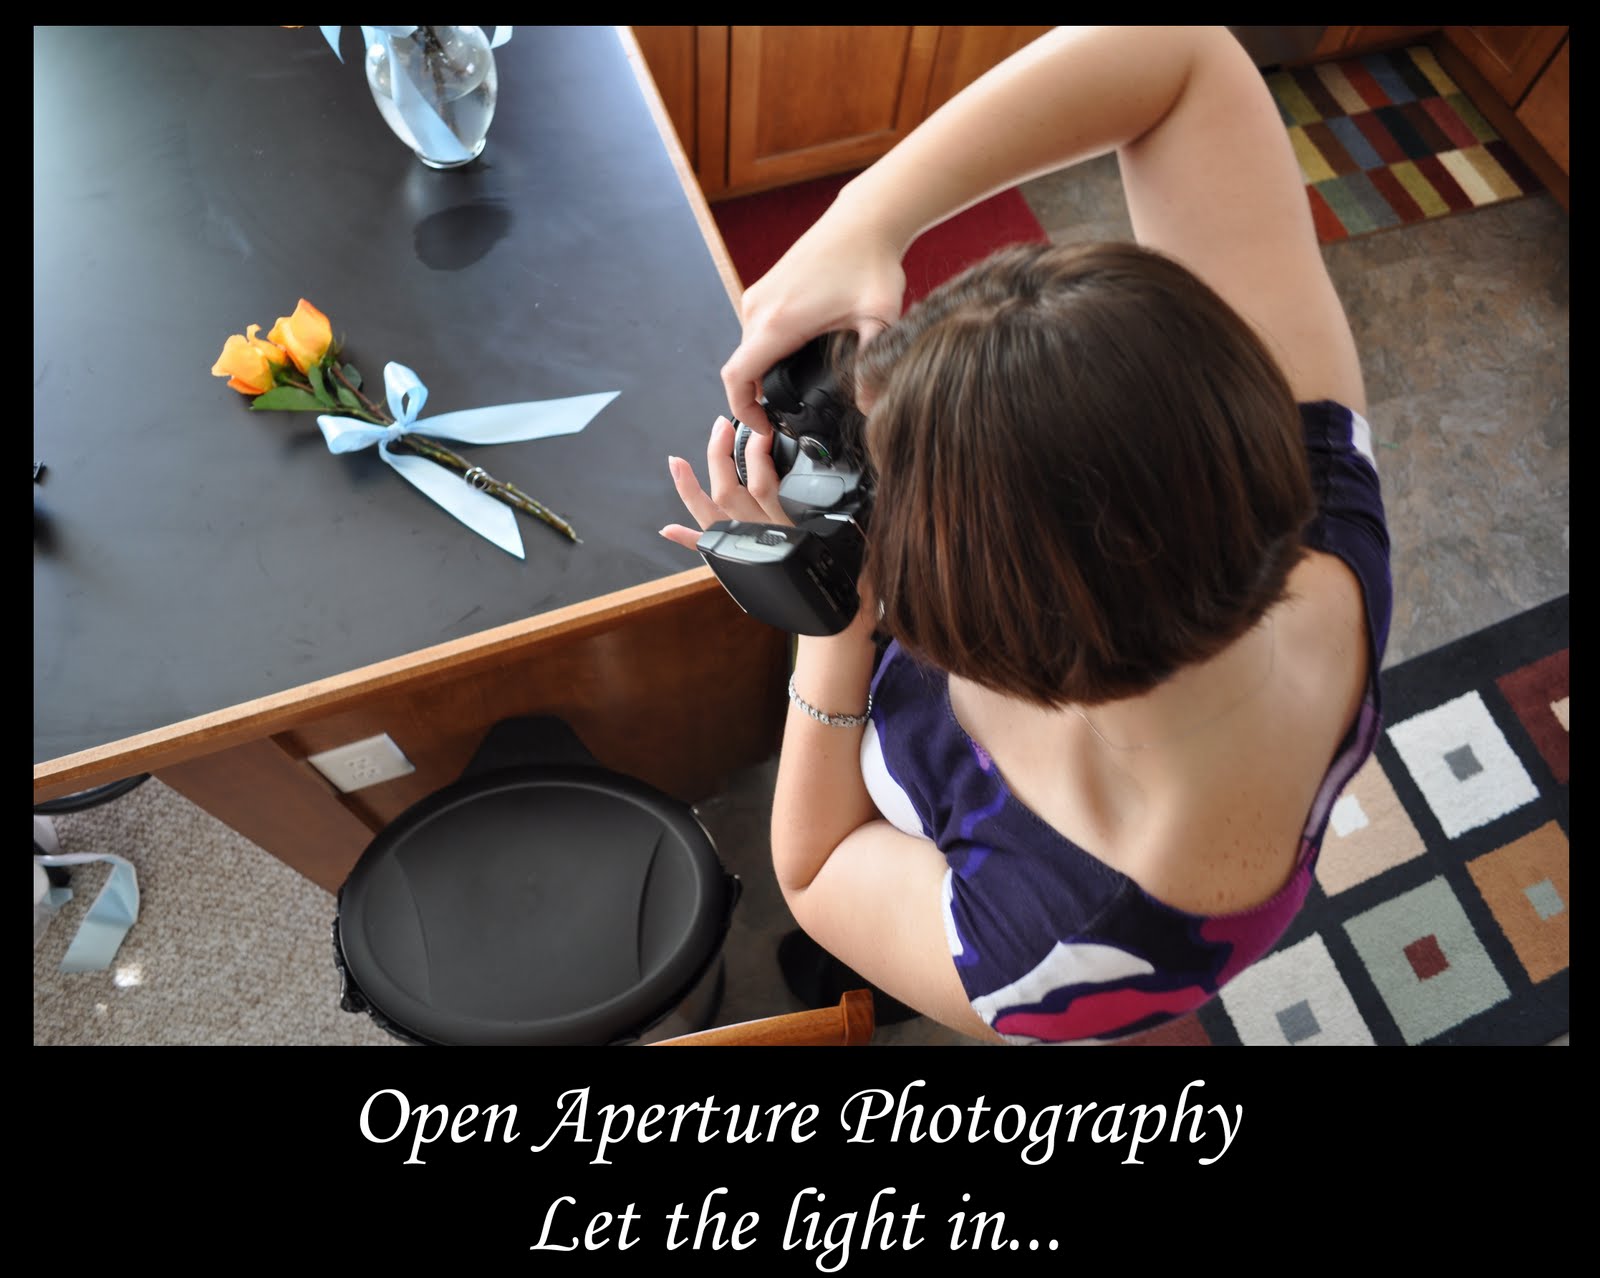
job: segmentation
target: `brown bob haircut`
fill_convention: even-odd
[[[939,287],[856,356],[852,376],[869,411],[865,446],[878,485],[869,530],[867,570],[884,605],[882,627],[916,658],[991,689],[1040,705],[1096,704],[1146,692],[1186,665],[1206,660],[1249,630],[1285,593],[1314,506],[1297,406],[1280,369],[1249,325],[1194,274],[1168,257],[1130,243],[1006,248]]]

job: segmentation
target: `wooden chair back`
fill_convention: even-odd
[[[705,1030],[657,1041],[650,1046],[782,1046],[805,1045],[828,1046],[856,1046],[869,1044],[876,1026],[871,991],[863,989],[845,992],[837,1006],[778,1015]]]

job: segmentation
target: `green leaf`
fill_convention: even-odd
[[[358,369],[352,364],[347,363],[342,366],[342,370],[344,377],[353,388],[360,389],[362,382],[362,378]]]
[[[317,398],[324,406],[331,408],[338,408],[338,401],[329,390],[325,381],[324,365],[320,362],[312,365],[308,371],[308,377]]]
[[[359,409],[361,405],[359,399],[348,387],[340,386],[337,393],[339,401],[345,406],[351,409]]]
[[[297,387],[279,386],[256,396],[250,406],[252,410],[325,411],[327,406],[310,393]]]

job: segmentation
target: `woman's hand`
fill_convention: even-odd
[[[674,487],[701,531],[716,522],[729,519],[761,523],[791,524],[778,501],[779,478],[771,453],[773,437],[770,428],[765,434],[752,433],[745,446],[745,461],[748,486],[740,484],[733,457],[735,429],[727,418],[719,416],[713,426],[707,448],[710,494],[702,488],[689,461],[672,455],[667,459]],[[659,534],[693,551],[701,532],[684,525],[674,524],[662,528]]]
[[[812,338],[833,331],[855,331],[863,347],[900,316],[906,281],[901,261],[907,246],[880,222],[879,211],[854,196],[848,185],[824,214],[763,277],[744,292],[741,302],[742,342],[720,371],[732,416],[766,436],[772,427],[759,403],[762,377],[777,363]]]

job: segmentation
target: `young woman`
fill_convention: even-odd
[[[843,190],[831,208],[742,299],[743,341],[722,372],[733,416],[764,430],[758,382],[775,362],[820,332],[853,330],[863,344],[852,371],[876,484],[860,615],[843,635],[800,639],[771,827],[775,871],[796,920],[817,942],[880,989],[944,1024],[983,1039],[1019,1042],[1113,1040],[1190,1012],[1276,943],[1304,899],[1333,801],[1377,740],[1379,668],[1391,613],[1388,544],[1353,338],[1320,256],[1296,160],[1261,75],[1225,28],[1060,28],[982,77]],[[1137,245],[1008,249],[946,284],[900,319],[904,251],[927,228],[1007,186],[1113,149],[1117,152]],[[680,458],[671,475],[694,521],[782,521],[769,445],[747,449],[748,489],[733,474],[731,423],[719,417],[708,445],[709,493]],[[662,533],[691,548],[698,532],[677,524]]]

